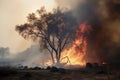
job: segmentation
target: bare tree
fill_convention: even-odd
[[[60,63],[60,61],[61,53],[66,46],[71,42],[74,36],[75,30],[76,21],[74,17],[68,12],[63,12],[58,8],[53,10],[53,12],[46,12],[45,8],[43,7],[39,10],[37,10],[37,15],[39,15],[39,17],[36,17],[36,13],[32,13],[28,15],[27,19],[28,19],[27,23],[21,25],[17,25],[16,27],[16,31],[26,39],[30,38],[34,40],[32,41],[39,41],[40,46],[43,47],[43,48],[48,50],[51,56],[53,64],[56,63]],[[55,54],[55,58],[54,56]]]

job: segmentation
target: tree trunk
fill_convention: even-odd
[[[49,53],[51,54],[52,63],[55,64],[54,57],[53,58],[53,53]]]
[[[57,64],[60,64],[60,58],[57,58]]]
[[[56,60],[57,60],[56,64],[60,64],[60,57],[58,53],[56,53]]]

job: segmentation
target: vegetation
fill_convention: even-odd
[[[32,39],[34,41],[38,41],[40,45],[43,49],[47,49],[49,52],[51,56],[53,64],[56,63],[60,63],[60,61],[61,53],[66,46],[71,42],[74,36],[75,31],[75,27],[77,24],[76,20],[72,15],[70,12],[64,12],[60,9],[58,8],[53,10],[53,12],[47,12],[43,6],[40,10],[37,10],[37,13],[33,13],[29,14],[27,18],[28,20],[27,22],[21,25],[17,25],[16,27],[16,31],[23,37],[26,39]],[[56,59],[53,58],[54,54]],[[40,17],[37,17],[38,16]]]
[[[70,69],[66,69],[53,67],[49,68],[49,70],[46,69],[48,68],[44,69],[37,70],[29,69],[24,69],[22,70],[11,68],[12,69],[8,68],[0,68],[0,80],[120,80],[120,76],[119,78],[120,74],[120,69],[115,69],[111,68],[109,71],[105,72],[106,70],[103,69],[103,66],[99,66],[99,68],[86,68]],[[54,70],[55,71],[50,71],[50,70]]]

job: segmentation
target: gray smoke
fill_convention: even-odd
[[[56,0],[57,3],[58,1],[58,5],[63,8],[63,7],[67,7],[73,14],[76,18],[80,24],[87,20],[89,26],[90,25],[91,25],[93,29],[93,30],[89,36],[88,37],[89,42],[88,45],[88,49],[87,54],[85,58],[87,59],[85,60],[96,62],[94,61],[101,62],[105,61],[112,64],[113,63],[119,64],[120,62],[120,57],[119,59],[120,53],[120,20],[120,0]]]
[[[18,61],[13,58],[15,56],[13,54],[9,52],[9,48],[5,48],[1,47],[0,50],[0,66],[15,66],[16,63],[19,63],[19,61]]]
[[[44,63],[48,61],[49,59],[50,61],[50,58],[48,52],[44,50],[40,50],[40,47],[37,45],[33,45],[35,46],[32,46],[24,51],[17,54],[16,57],[17,59],[22,60],[22,64],[24,65],[33,66],[45,66],[46,64]]]
[[[25,66],[33,67],[36,66],[44,67],[48,65],[44,63],[47,62],[49,59],[50,61],[50,58],[48,52],[41,50],[40,52],[40,49],[38,45],[34,45],[32,46],[24,51],[23,51],[19,53],[14,54],[9,52],[9,48],[2,48],[1,46],[0,51],[0,66],[11,66],[15,67],[16,66],[17,67],[22,65]]]
[[[9,48],[5,48],[1,47],[0,50],[0,58],[6,58],[10,55],[9,52]]]

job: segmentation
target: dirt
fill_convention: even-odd
[[[107,72],[95,69],[67,69],[66,68],[65,73],[55,72],[51,72],[50,70],[46,70],[46,69],[44,70],[14,70],[17,72],[12,73],[4,74],[4,76],[0,76],[0,80],[120,80],[120,72],[118,70],[110,71]]]

